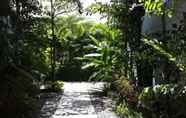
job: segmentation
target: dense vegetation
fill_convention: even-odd
[[[174,14],[174,10],[176,3],[175,1],[167,1],[159,0],[155,1],[147,0],[131,1],[125,0],[127,1],[113,1],[109,4],[95,3],[89,10],[94,13],[99,12],[108,16],[108,24],[110,28],[119,30],[117,39],[111,43],[108,38],[104,43],[106,46],[99,45],[96,56],[89,57],[90,62],[89,65],[97,69],[96,73],[102,79],[111,81],[111,86],[112,90],[119,92],[117,99],[118,103],[116,110],[119,116],[124,117],[139,118],[143,117],[147,118],[151,117],[156,118],[171,118],[186,117],[182,109],[186,107],[184,104],[185,96],[185,50],[185,18],[181,20],[179,24],[172,24],[173,28],[166,29],[166,18]],[[146,34],[142,32],[142,17],[146,14],[153,16],[162,17],[162,29],[159,31]],[[101,41],[96,43],[98,44],[103,42]]]
[[[106,24],[100,24],[88,21],[82,17],[73,15],[65,16],[58,16],[61,14],[73,12],[75,11],[79,13],[84,11],[79,1],[73,0],[59,0],[54,3],[54,9],[43,11],[37,0],[30,1],[28,0],[10,0],[9,9],[9,13],[1,13],[0,20],[0,72],[1,76],[0,81],[0,117],[6,115],[8,117],[28,118],[37,117],[33,114],[37,113],[38,105],[39,93],[45,91],[40,91],[40,85],[49,85],[50,91],[58,91],[63,85],[63,81],[106,81],[110,83],[108,95],[112,91],[111,97],[117,101],[116,108],[116,112],[120,117],[127,118],[185,118],[186,114],[184,111],[186,107],[186,88],[185,86],[186,82],[185,78],[186,68],[186,41],[186,18],[184,17],[179,24],[173,24],[171,29],[166,29],[166,17],[171,17],[174,13],[176,1],[166,2],[163,0],[128,0],[122,1],[118,0],[114,0],[109,4],[95,3],[85,11],[91,14],[99,12],[108,18]],[[162,17],[162,30],[147,34],[142,32],[142,19],[145,14]],[[37,17],[42,15],[44,17]]]

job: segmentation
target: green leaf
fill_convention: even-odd
[[[86,69],[92,67],[96,65],[95,63],[88,63],[90,64],[86,64],[86,65],[82,67],[82,69]]]
[[[98,57],[102,56],[102,54],[96,53],[92,53],[90,54],[84,55],[84,57]]]
[[[89,36],[94,43],[98,46],[99,46],[99,41],[95,38],[93,36]]]

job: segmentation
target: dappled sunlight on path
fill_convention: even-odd
[[[62,92],[52,96],[49,96],[42,108],[40,117],[43,118],[117,118],[113,111],[113,106],[114,106],[111,100],[106,97],[105,97],[100,94],[102,91],[104,87],[104,83],[101,82],[97,83],[88,83],[84,82],[80,83],[75,83],[65,82],[64,87],[64,91],[62,95]]]

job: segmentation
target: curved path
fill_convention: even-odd
[[[55,93],[51,93],[46,95],[43,95],[43,99],[45,99],[44,105],[43,106],[41,110],[40,118],[117,118],[114,112],[113,113],[114,103],[108,98],[103,96],[102,93],[104,86],[105,83],[99,82],[94,83],[86,82],[77,83],[76,81],[75,83],[69,82],[65,82],[64,87],[64,92]]]

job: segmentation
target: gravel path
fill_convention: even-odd
[[[69,82],[65,82],[64,87],[64,92],[54,93],[49,93],[45,94],[42,98],[45,99],[43,104],[44,104],[41,110],[40,118],[117,118],[114,112],[113,111],[114,104],[113,103],[109,98],[105,97],[101,94],[104,87],[104,83],[100,82],[95,83],[83,82],[79,83],[75,82],[76,83]]]

